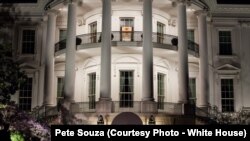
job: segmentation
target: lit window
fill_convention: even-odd
[[[31,110],[32,98],[32,78],[28,78],[26,82],[20,87],[19,100],[19,108],[20,110],[29,111]]]
[[[232,55],[232,48],[231,35],[231,31],[219,31],[219,54],[222,55]]]
[[[164,35],[165,31],[164,33],[165,28],[165,24],[158,22],[157,23],[157,43],[163,43],[164,39]]]
[[[133,71],[120,71],[120,107],[133,107],[133,102],[134,88],[134,84]]]
[[[57,98],[58,100],[63,99],[63,95],[64,81],[64,77],[58,77],[57,80]]]
[[[221,79],[221,98],[222,112],[234,112],[234,92],[233,79]]]
[[[134,31],[134,18],[130,17],[123,17],[125,18],[120,18],[120,27],[121,39],[119,40],[124,41],[134,41],[133,33]]]
[[[22,35],[22,54],[34,54],[35,44],[35,30],[23,30]]]
[[[196,101],[196,78],[189,78],[189,97],[190,103],[195,105]]]
[[[89,24],[90,36],[90,43],[96,43],[97,41],[97,22],[94,22]]]
[[[96,73],[91,73],[87,76],[89,76],[89,109],[95,109],[96,103]]]
[[[67,37],[67,30],[65,29],[60,29],[59,34],[59,41],[65,40]]]
[[[158,103],[157,101],[158,105],[158,109],[164,109],[164,100],[165,86],[164,82],[165,76],[164,74],[160,73],[157,74],[158,89]]]

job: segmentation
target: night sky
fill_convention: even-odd
[[[250,4],[250,0],[217,0],[217,3],[220,4],[237,4],[241,5],[244,4],[242,5],[246,4]]]
[[[37,3],[37,0],[0,0],[0,3]]]

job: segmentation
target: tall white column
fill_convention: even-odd
[[[101,101],[106,100],[110,101],[111,99],[111,0],[103,0],[102,9],[102,29],[101,40],[102,38],[101,47],[101,63],[100,82],[100,99]]]
[[[153,94],[153,57],[152,38],[152,0],[144,0],[143,7],[143,62],[142,85],[142,101],[154,101]]]
[[[47,42],[45,52],[45,57],[44,61],[45,65],[45,74],[44,93],[44,105],[47,106],[54,106],[55,104],[55,100],[56,96],[54,92],[54,57],[55,41],[56,23],[56,13],[54,12],[49,12],[48,15],[47,34]]]
[[[67,26],[67,30],[66,49],[66,53],[65,70],[64,95],[66,99],[69,99],[70,101],[74,101],[75,80],[75,62],[76,44],[76,4],[73,2],[68,4],[68,15]]]
[[[188,66],[188,53],[187,34],[187,29],[186,10],[186,5],[185,0],[183,1],[178,1],[177,4],[177,14],[178,20],[177,18],[178,26],[178,74],[179,92],[179,97],[178,102],[180,103],[184,103],[184,104],[188,103],[188,83],[189,79]]]
[[[204,11],[199,11],[198,14],[198,21],[199,39],[199,46],[200,64],[199,69],[200,87],[200,92],[197,96],[197,107],[206,108],[208,105],[209,84],[209,74],[208,59],[207,36],[207,29],[206,16],[206,12]]]
[[[38,97],[40,101],[39,101],[38,105],[41,106],[43,103],[44,102],[40,99],[44,99],[44,88],[45,82],[44,84],[45,76],[45,54],[47,53],[45,53],[47,49],[46,50],[47,46],[46,47],[47,43],[47,40],[46,42],[47,34],[47,19],[48,21],[47,17],[44,17],[42,24],[41,22],[42,26],[42,39],[41,56],[41,64],[40,64],[41,66],[39,72],[39,86]]]

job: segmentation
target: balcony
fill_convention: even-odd
[[[142,102],[140,101],[132,101],[132,104],[128,105],[126,106],[128,107],[123,107],[121,106],[119,101],[112,101],[112,113],[128,112],[141,113],[142,113]],[[182,113],[182,104],[178,103],[174,103],[164,102],[163,107],[162,109],[157,109],[159,110],[155,112],[165,113],[175,115],[181,115]],[[95,113],[96,111],[96,109],[91,109],[89,103],[90,102],[79,102],[77,103],[72,103],[71,108],[71,112],[74,113]],[[157,102],[156,101],[155,106],[157,106]]]
[[[111,35],[112,45],[114,47],[120,46],[137,47],[142,47],[143,36],[143,32],[140,31],[128,32],[113,31]],[[178,42],[177,36],[170,35],[166,34],[153,33],[152,35],[152,39],[153,47],[156,48],[166,49],[178,51],[178,48],[177,46]],[[96,48],[101,46],[101,40],[102,42],[101,36],[101,32],[97,32],[99,33],[95,33],[85,34],[77,36],[77,44],[76,49],[78,50],[90,48]],[[198,44],[194,43],[195,42],[189,40],[188,43],[188,50],[189,54],[199,57],[199,48]],[[66,47],[66,39],[55,44],[55,53],[65,49]]]

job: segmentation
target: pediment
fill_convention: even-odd
[[[227,64],[223,65],[219,67],[218,66],[216,70],[218,73],[225,74],[236,74],[240,72],[240,68],[237,67],[230,64]]]
[[[231,71],[238,71],[241,69],[237,67],[230,64],[227,64],[223,65],[219,67],[218,66],[216,70],[221,71],[219,70],[224,71],[226,70]]]
[[[37,66],[30,64],[26,63],[22,63],[20,66],[20,68],[25,69],[37,69]]]

